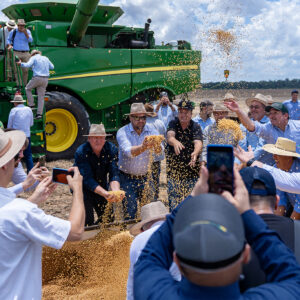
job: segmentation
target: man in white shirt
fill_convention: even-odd
[[[52,183],[51,177],[45,178],[38,186],[33,194],[27,199],[16,198],[15,194],[10,191],[6,188],[11,179],[16,162],[19,156],[19,152],[23,146],[26,138],[24,132],[18,130],[3,132],[0,128],[0,299],[41,299],[42,295],[41,290],[42,279],[41,268],[42,246],[45,245],[58,249],[62,247],[66,240],[71,241],[80,240],[84,229],[84,220],[85,216],[82,191],[82,178],[76,166],[68,170],[74,172],[74,177],[67,176],[68,183],[73,192],[73,202],[68,221],[45,214],[38,206],[47,199],[50,194],[54,191],[56,184]]]
[[[33,115],[32,110],[28,107],[24,105],[25,101],[21,94],[16,94],[14,98],[11,102],[14,104],[14,108],[11,109],[8,120],[7,128],[10,128],[20,130],[24,132],[29,141],[28,146],[24,152],[24,157],[27,169],[27,174],[33,167],[33,162],[31,148],[31,142],[30,135],[31,137],[30,129],[33,124]]]
[[[136,236],[131,245],[130,252],[130,266],[128,275],[127,288],[127,300],[134,300],[133,289],[133,283],[134,265],[137,261],[144,247],[147,243],[152,234],[159,228],[164,221],[167,214],[168,214],[168,210],[161,201],[156,201],[143,206],[141,209],[141,221],[130,228],[130,233],[134,236]],[[176,265],[173,263],[169,270],[171,274],[175,280],[180,281],[181,277],[180,273]]]

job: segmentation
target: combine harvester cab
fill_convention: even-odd
[[[4,9],[3,13],[10,19],[25,19],[27,26],[31,31],[33,38],[32,49],[38,49],[52,61],[55,67],[50,76],[47,91],[45,131],[47,144],[47,159],[60,159],[72,157],[78,146],[85,141],[83,135],[88,133],[90,123],[103,123],[108,132],[114,132],[124,124],[124,114],[129,112],[129,107],[131,103],[157,100],[160,90],[168,91],[171,97],[194,90],[199,85],[201,53],[197,51],[192,51],[189,43],[185,41],[178,41],[176,46],[169,44],[162,46],[155,46],[154,33],[149,28],[151,20],[146,21],[145,28],[136,28],[117,25],[112,25],[123,13],[122,9],[117,7],[98,5],[98,0],[74,0],[38,1],[31,0],[25,3],[12,5]]]

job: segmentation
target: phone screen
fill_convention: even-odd
[[[233,152],[233,147],[229,145],[208,145],[207,150],[207,166],[209,173],[209,192],[214,193],[220,194],[224,191],[228,191],[233,193],[233,184],[234,180],[233,175],[234,157]]]
[[[55,182],[63,184],[68,184],[67,177],[67,175],[69,175],[73,176],[74,174],[74,172],[69,172],[68,170],[64,169],[57,168],[53,168],[52,179],[53,182]]]

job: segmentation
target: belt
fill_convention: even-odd
[[[25,53],[30,51],[24,51],[18,50],[14,50],[14,52],[20,52]]]
[[[147,175],[134,175],[126,173],[120,170],[119,170],[122,175],[123,173],[123,175],[132,179],[145,180],[147,179]]]

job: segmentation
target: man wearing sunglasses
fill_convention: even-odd
[[[147,180],[147,174],[150,157],[150,149],[154,147],[154,143],[144,138],[151,135],[159,135],[157,129],[151,124],[146,124],[146,118],[151,115],[146,110],[143,103],[132,103],[129,115],[130,123],[119,129],[117,133],[117,139],[119,147],[119,159],[120,181],[121,189],[125,191],[126,195],[125,199],[123,201],[124,214],[125,220],[133,219],[136,217],[137,205],[142,199],[145,192],[150,192],[145,189],[145,184]],[[150,202],[151,198],[146,200]],[[154,193],[148,193],[151,195]]]

